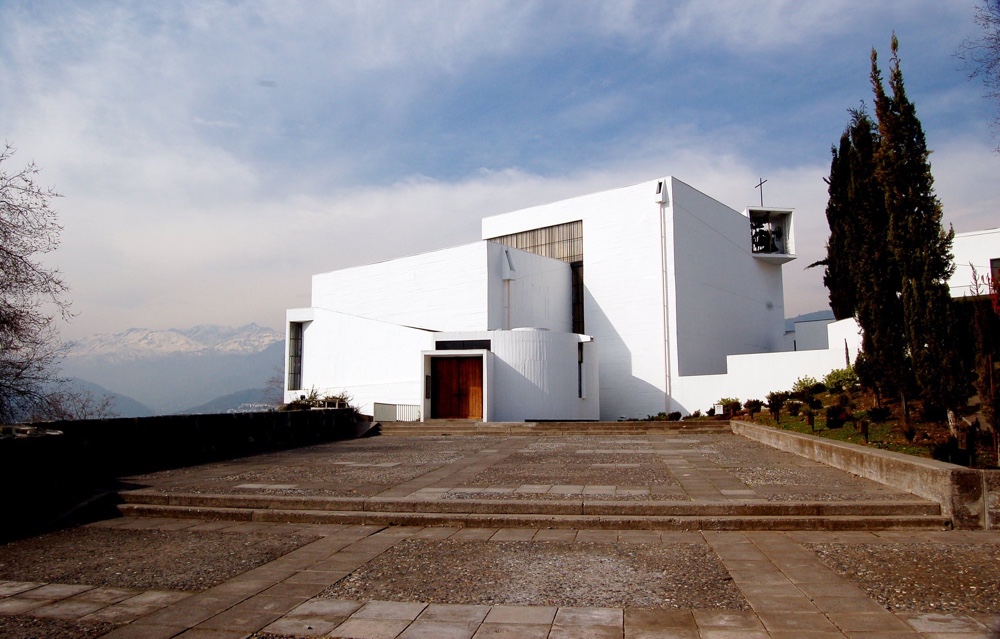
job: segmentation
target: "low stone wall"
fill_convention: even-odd
[[[62,515],[67,511],[113,487],[119,478],[123,477],[354,437],[360,433],[351,411],[340,409],[255,413],[169,416],[126,419],[85,420],[43,423],[39,427],[61,431],[60,435],[0,439],[0,488],[3,492],[3,511],[0,515],[0,538],[27,533]]]
[[[941,504],[943,514],[950,516],[956,529],[1000,529],[1000,471],[971,469],[943,462],[836,441],[741,421],[732,421],[731,426],[734,433],[779,449],[787,451],[917,495]]]

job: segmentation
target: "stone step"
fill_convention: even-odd
[[[130,516],[189,518],[276,523],[353,524],[388,526],[394,525],[449,526],[484,528],[543,528],[641,530],[728,530],[785,531],[819,530],[828,531],[904,530],[945,530],[950,528],[950,519],[937,515],[866,515],[785,516],[745,515],[707,516],[697,515],[678,516],[578,515],[473,513],[382,512],[266,509],[141,504],[130,503],[119,506],[123,515]]]
[[[546,500],[522,499],[446,499],[367,497],[329,497],[174,493],[150,490],[122,491],[120,496],[125,505],[231,509],[297,511],[382,512],[439,514],[462,513],[517,515],[653,516],[710,517],[740,516],[757,517],[849,516],[858,517],[907,516],[923,517],[941,515],[938,503],[918,499],[886,501],[842,502],[685,501],[667,500],[616,501],[574,497]]]
[[[612,422],[479,422],[468,420],[429,420],[424,422],[380,422],[379,429],[381,435],[459,435],[471,434],[504,436],[520,434],[543,435],[616,435],[631,434],[638,435],[690,433],[732,433],[729,421],[634,421]]]

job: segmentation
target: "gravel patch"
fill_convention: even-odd
[[[117,626],[103,622],[68,621],[54,618],[39,618],[27,616],[8,616],[0,615],[0,637],[7,639],[93,639],[101,636],[109,632]]]
[[[601,456],[600,460],[580,455],[568,460],[546,463],[512,463],[508,461],[488,468],[468,481],[464,482],[460,486],[490,485],[495,486],[517,486],[525,484],[568,485],[675,486],[680,484],[664,464],[641,464],[637,467],[619,465],[637,461],[633,458],[625,458],[617,461],[606,459],[611,456]],[[609,464],[603,467],[595,464]]]
[[[890,610],[906,612],[983,613],[995,614],[1000,608],[1000,544],[887,543],[883,544],[808,544],[824,563],[865,590],[871,597]]]
[[[913,497],[909,495],[897,493],[879,492],[852,493],[844,492],[822,492],[796,493],[784,491],[769,493],[765,490],[758,488],[757,493],[768,501],[773,502],[851,502],[898,501]]]
[[[82,584],[151,590],[199,591],[219,584],[248,570],[269,562],[317,538],[303,535],[279,535],[264,533],[231,533],[212,531],[168,531],[81,527],[0,545],[0,579],[54,583]]]
[[[235,485],[187,486],[166,486],[156,488],[162,492],[176,494],[220,495],[264,495],[310,497],[372,497],[388,489],[392,484],[366,484],[351,486],[331,486],[327,485],[319,487],[303,486],[292,488],[273,489],[269,488],[256,488],[250,489],[240,488]]]
[[[403,540],[327,590],[320,596],[364,601],[378,600],[489,605],[553,606],[665,609],[703,609],[750,610],[719,559],[704,543],[620,544],[577,542],[548,542],[424,540]]]
[[[482,500],[521,501],[529,500],[552,501],[564,501],[569,500],[578,502],[583,501],[591,502],[596,501],[630,501],[691,501],[687,494],[677,493],[661,493],[636,495],[630,494],[590,494],[584,495],[577,493],[570,494],[564,493],[509,493],[487,492],[451,492],[443,495],[442,500],[465,500],[469,499]]]
[[[460,458],[456,456],[435,456],[435,458],[419,463],[402,461],[399,458],[360,462],[356,458],[350,461],[367,465],[350,465],[331,462],[302,465],[277,466],[211,478],[211,482],[287,484],[316,483],[337,484],[362,484],[393,485],[409,481]],[[399,466],[379,467],[374,464],[399,462]]]

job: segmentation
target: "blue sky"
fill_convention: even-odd
[[[927,132],[937,189],[948,221],[958,232],[997,226],[1000,160],[989,125],[994,114],[979,82],[968,81],[954,53],[964,39],[976,36],[972,2],[823,0],[627,2],[548,1],[386,2],[38,2],[0,3],[0,119],[3,136],[18,149],[14,166],[33,158],[44,170],[42,178],[65,196],[56,203],[64,228],[62,248],[50,257],[70,282],[77,317],[62,329],[67,339],[136,327],[183,328],[201,323],[282,325],[285,308],[307,306],[312,273],[475,241],[483,216],[671,174],[738,210],[758,201],[757,180],[766,177],[765,204],[795,208],[799,259],[785,267],[787,315],[817,310],[827,304],[819,270],[802,268],[824,254],[826,185],[831,149],[847,122],[847,109],[871,100],[869,53],[874,45],[887,75],[890,35],[898,34],[907,89]]]

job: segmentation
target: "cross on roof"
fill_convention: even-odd
[[[759,183],[754,187],[760,189],[760,206],[763,207],[763,184],[767,182],[767,180],[762,178],[761,177]]]

